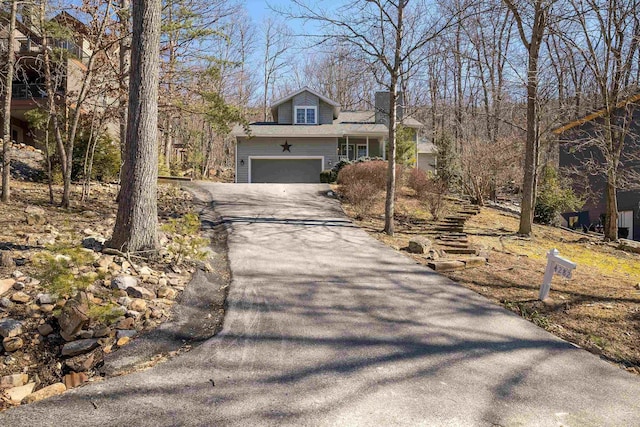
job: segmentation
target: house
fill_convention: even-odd
[[[586,187],[591,195],[580,212],[569,212],[562,214],[570,228],[592,228],[601,225],[606,211],[606,178],[602,172],[588,166],[592,164],[604,164],[602,153],[588,141],[598,138],[602,131],[601,123],[606,111],[602,109],[568,123],[554,130],[559,139],[559,165],[561,169],[576,171],[578,176],[584,182],[574,182],[574,188],[579,195]],[[617,106],[616,120],[621,123],[630,119],[628,126],[629,131],[625,139],[619,172],[622,182],[626,182],[625,186],[617,191],[619,237],[640,241],[640,94],[636,94],[620,102]],[[583,145],[583,149],[575,149],[579,145]]]
[[[46,99],[47,93],[45,83],[42,56],[43,51],[42,38],[35,27],[28,24],[29,20],[23,17],[23,21],[16,20],[15,43],[13,47],[16,56],[14,76],[12,87],[11,116],[11,138],[14,143],[23,143],[31,145],[37,145],[35,132],[29,126],[26,116],[26,112],[39,108],[46,108]],[[88,40],[86,27],[79,21],[67,13],[63,12],[51,19],[61,25],[66,26],[72,30],[73,37],[64,39],[54,39],[48,40],[50,46],[66,50],[71,54],[66,56],[62,63],[56,63],[53,68],[53,79],[55,86],[56,102],[64,104],[66,95],[78,90],[81,84],[80,80],[91,52],[90,44]],[[6,41],[7,27],[0,28],[0,36]]]
[[[416,167],[426,172],[435,174],[437,167],[437,147],[431,142],[429,142],[426,138],[422,137],[418,139],[417,148],[417,162]]]
[[[332,168],[340,160],[354,160],[361,157],[377,157],[386,158],[386,144],[389,103],[389,92],[376,92],[374,111],[342,111],[340,104],[307,87],[305,87],[276,101],[271,107],[272,122],[252,122],[247,129],[238,126],[232,131],[236,139],[235,179],[237,183],[320,183],[320,171]],[[423,125],[412,118],[402,118],[402,108],[398,107],[398,116],[403,125],[417,130]]]

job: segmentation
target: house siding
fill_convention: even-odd
[[[601,119],[594,121],[588,122],[566,132],[560,136],[559,153],[559,163],[560,169],[573,168],[584,171],[584,162],[591,157],[598,163],[603,163],[604,159],[600,150],[590,147],[582,151],[577,151],[573,148],[577,142],[591,138],[600,132],[599,128]],[[588,223],[582,224],[587,226],[599,222],[600,216],[606,213],[606,176],[602,175],[587,175],[588,183],[592,195],[586,202],[581,212],[585,212]],[[640,108],[635,108],[629,134],[625,142],[619,174],[623,175],[631,170],[640,173],[640,162],[634,157],[640,148],[640,140],[634,136],[640,133]],[[633,240],[640,240],[640,189],[635,182],[632,190],[619,190],[617,194],[618,212],[633,210]],[[579,194],[584,193],[584,183],[577,180],[573,184],[575,192]],[[563,214],[567,218],[568,213]]]
[[[236,165],[236,182],[241,183],[248,183],[249,176],[249,156],[269,156],[286,158],[289,157],[310,157],[323,156],[324,160],[323,169],[328,169],[337,162],[337,138],[268,138],[260,137],[249,140],[245,138],[238,138],[238,142],[236,148],[237,152]],[[286,141],[291,145],[290,152],[284,152],[281,146]],[[240,164],[242,160],[245,164]]]
[[[293,114],[292,101],[290,100],[278,106],[278,124],[293,124]]]
[[[322,101],[320,101],[319,110],[319,124],[329,124],[333,123],[333,107],[326,103]]]

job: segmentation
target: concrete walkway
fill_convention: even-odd
[[[201,194],[208,192],[230,227],[229,248],[233,279],[223,333],[190,352],[150,370],[77,389],[53,399],[8,411],[0,416],[1,426],[79,425],[88,426],[126,425],[135,426],[307,425],[510,426],[568,426],[640,425],[640,379],[572,346],[375,241],[344,218],[337,201],[322,196],[328,188],[318,185],[239,185],[199,184]]]

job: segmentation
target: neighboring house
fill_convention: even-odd
[[[16,24],[15,43],[13,47],[16,55],[16,64],[12,89],[11,116],[11,135],[13,142],[36,145],[34,132],[29,127],[25,113],[31,110],[41,107],[46,107],[46,92],[42,56],[42,38],[35,29],[18,20]],[[56,75],[54,79],[57,84],[55,88],[56,102],[64,103],[66,94],[79,90],[80,80],[91,52],[90,45],[86,36],[86,27],[79,21],[64,11],[51,20],[72,29],[74,36],[72,40],[67,39],[63,40],[52,39],[48,41],[51,46],[64,49],[71,53],[62,65],[57,63],[54,68]],[[2,51],[6,48],[6,27],[0,29],[0,35],[5,41]]]
[[[417,145],[417,163],[416,167],[427,172],[435,174],[437,167],[437,147],[431,142],[429,142],[426,138],[422,137],[423,138],[419,138]]]
[[[236,138],[235,178],[237,183],[319,183],[321,170],[330,169],[342,159],[354,160],[361,157],[377,157],[386,158],[386,145],[389,98],[388,92],[377,92],[375,110],[369,111],[342,111],[338,103],[309,88],[305,87],[275,102],[271,107],[273,122],[258,122],[249,124],[249,133],[241,127],[235,127],[233,134]],[[402,118],[402,109],[398,108],[398,116],[404,126],[418,129],[423,125],[412,118]]]
[[[589,145],[589,140],[596,138],[602,133],[601,121],[606,111],[600,110],[566,124],[553,131],[559,138],[559,165],[561,169],[572,169],[582,176],[584,183],[574,182],[574,189],[580,194],[586,185],[594,197],[589,197],[581,212],[570,212],[562,214],[570,228],[592,228],[603,223],[602,219],[606,211],[606,200],[605,193],[606,179],[602,173],[594,173],[593,168],[589,168],[590,163],[603,163],[603,158],[599,149]],[[619,175],[629,182],[626,188],[617,191],[619,237],[640,241],[640,171],[640,94],[628,98],[618,105],[619,117],[631,118],[628,134],[624,144]],[[586,145],[586,149],[575,149],[580,144]]]

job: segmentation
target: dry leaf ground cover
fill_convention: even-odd
[[[534,225],[534,238],[524,239],[516,236],[518,217],[492,208],[482,208],[481,213],[466,221],[465,230],[472,245],[489,251],[489,261],[485,266],[445,273],[448,277],[504,306],[549,331],[635,373],[640,373],[640,255],[620,251],[612,244],[606,244],[597,237],[587,237],[557,228]],[[411,196],[410,190],[402,189],[397,201],[396,234],[392,238],[383,233],[383,202],[379,199],[368,216],[354,221],[381,241],[398,250],[404,250],[412,237],[428,233],[430,225],[427,209]],[[570,280],[554,277],[550,295],[551,301],[544,303],[537,300],[546,264],[546,253],[553,248],[558,249],[561,255],[577,263],[578,267]],[[344,211],[353,217],[353,208],[344,201]],[[427,260],[420,255],[409,255],[418,261],[426,264]]]

